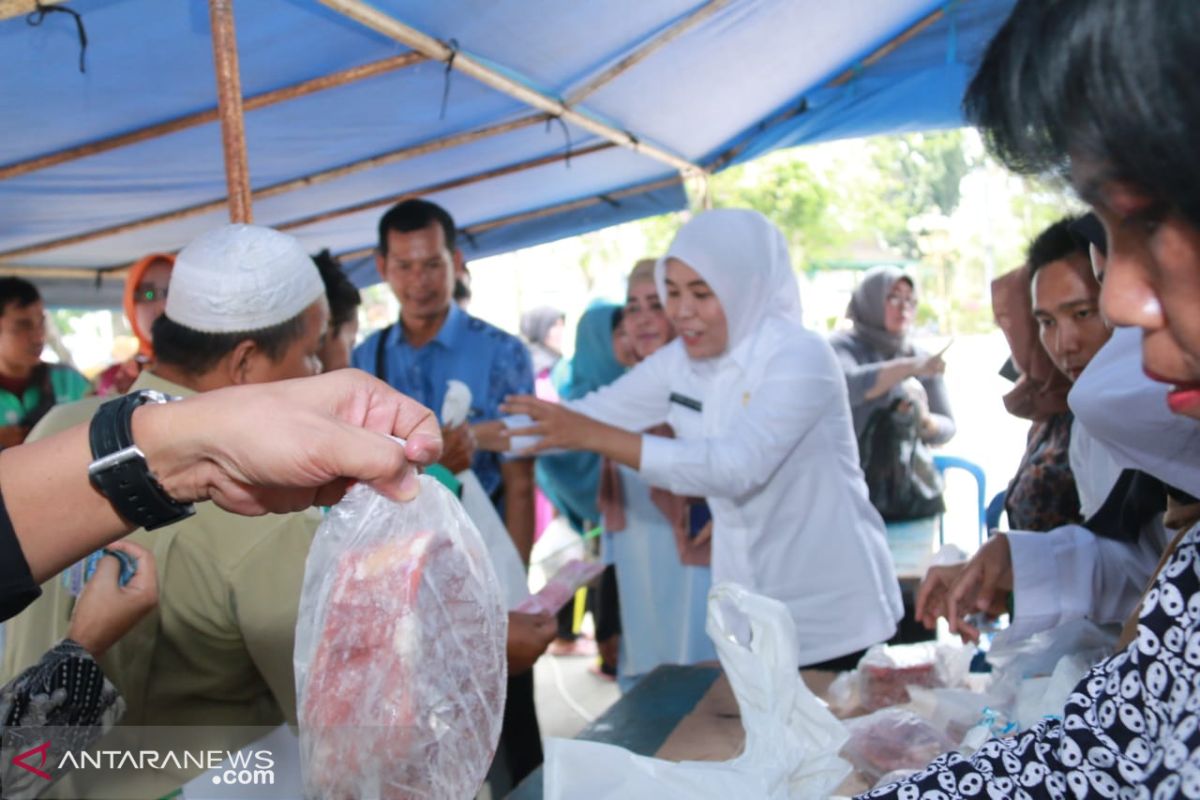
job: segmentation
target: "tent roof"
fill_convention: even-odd
[[[844,0],[838,4],[811,0],[673,0],[564,3],[559,0],[445,0],[374,0],[373,7],[551,100],[565,100],[575,111],[704,169],[719,169],[783,146],[885,132],[961,125],[959,102],[973,63],[1014,0]],[[361,257],[374,242],[376,221],[388,204],[405,193],[421,193],[449,208],[465,233],[460,245],[471,259],[686,206],[677,166],[612,142],[576,124],[560,121],[430,58],[328,8],[343,0],[241,1],[235,7],[243,95],[251,98],[362,67],[370,76],[259,107],[251,99],[245,120],[255,222],[289,229],[313,252],[322,248]],[[51,13],[35,28],[19,15],[0,20],[0,108],[4,109],[0,157],[0,271],[77,277],[57,287],[61,300],[109,302],[113,289],[96,294],[91,271],[123,267],[150,250],[176,250],[198,233],[226,220],[221,132],[213,114],[177,131],[39,169],[29,160],[216,109],[207,3],[136,0],[74,0],[87,31],[86,74],[80,74],[76,26],[67,14]],[[34,5],[32,0],[0,0],[0,13]],[[359,263],[357,282],[371,282],[374,271]],[[621,72],[624,58],[650,53]],[[82,240],[48,248],[45,244],[82,235]]]

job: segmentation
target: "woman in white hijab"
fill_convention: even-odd
[[[859,466],[844,378],[829,344],[802,325],[799,293],[781,232],[763,216],[754,211],[726,209],[702,213],[682,228],[656,269],[656,283],[679,338],[652,355],[616,382],[565,407],[526,398],[511,398],[508,411],[529,414],[536,422],[526,432],[543,436],[538,448],[590,449],[638,470],[649,483],[678,494],[707,497],[714,518],[712,564],[713,581],[731,580],[788,605],[798,633],[797,666],[850,669],[864,649],[891,637],[902,614],[899,589],[886,544],[882,520],[871,505]],[[637,433],[663,422],[671,424],[677,439]]]

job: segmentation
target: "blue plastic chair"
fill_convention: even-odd
[[[934,456],[935,467],[944,475],[948,469],[961,469],[974,477],[977,485],[977,498],[980,544],[984,541],[990,527],[988,517],[988,504],[986,498],[986,477],[982,467],[962,457],[938,454]],[[939,518],[939,544],[944,544],[944,521]]]
[[[1006,489],[994,495],[987,507],[986,530],[989,532],[999,527],[1000,518],[1005,509],[1006,495]]]

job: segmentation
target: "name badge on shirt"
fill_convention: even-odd
[[[685,407],[697,412],[701,412],[703,407],[700,401],[678,393],[672,392],[669,397],[669,401]]]

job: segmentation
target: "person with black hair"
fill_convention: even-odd
[[[1192,0],[1020,0],[987,51],[964,101],[969,120],[981,127],[992,151],[1011,168],[1030,173],[1065,169],[1078,193],[1094,208],[1106,231],[1107,252],[1100,310],[1113,325],[1141,328],[1141,370],[1162,384],[1160,398],[1177,415],[1200,421],[1200,159],[1195,154],[1195,137],[1200,128],[1200,89],[1191,67],[1200,33],[1200,16]],[[867,793],[864,797],[978,796],[1057,797],[1196,797],[1200,793],[1200,695],[1195,678],[1200,655],[1200,525],[1191,522],[1171,543],[1141,607],[1131,642],[1094,666],[1073,689],[1061,713],[1011,737],[986,741],[972,757],[946,754],[908,779]],[[1119,401],[1125,388],[1112,379],[1104,403],[1115,418],[1105,433],[1118,438],[1128,430]],[[1193,466],[1200,455],[1179,447],[1179,437],[1158,455]]]
[[[129,538],[152,552],[159,568],[160,607],[111,649],[100,664],[128,704],[123,723],[130,726],[211,726],[197,745],[235,750],[256,738],[246,728],[296,723],[296,707],[292,647],[307,554],[321,515],[313,511],[246,518],[210,505],[199,508],[195,515],[157,530],[136,532]],[[133,383],[132,391],[152,390],[173,396],[191,396],[227,387],[266,383],[316,375],[322,370],[317,355],[327,334],[329,314],[324,285],[313,261],[293,237],[256,225],[226,225],[198,236],[178,254],[170,279],[165,312],[152,325],[156,362]],[[5,676],[11,676],[35,662],[64,632],[72,599],[60,581],[49,581],[32,607],[8,623],[9,639],[4,656]],[[187,781],[196,771],[184,769],[151,774],[125,771],[88,775],[72,787],[81,796],[163,796]],[[56,408],[30,436],[34,441],[91,418],[98,399]]]
[[[1069,216],[1044,229],[1029,246],[1025,266],[993,282],[993,302],[998,323],[1007,336],[1021,375],[1012,391],[1003,399],[1010,414],[1032,420],[1024,456],[1006,491],[1005,506],[1010,528],[1025,531],[1047,531],[1062,525],[1084,521],[1069,454],[1074,418],[1067,404],[1067,392],[1112,333],[1098,311],[1100,286],[1093,275],[1085,243],[1071,231],[1077,219]]]
[[[387,282],[401,304],[399,320],[368,337],[352,354],[351,365],[375,375],[431,408],[441,410],[450,379],[464,382],[471,390],[472,400],[467,424],[443,431],[446,445],[441,464],[455,473],[472,468],[501,515],[523,559],[528,561],[533,535],[533,471],[530,459],[504,459],[497,453],[476,449],[470,426],[500,418],[499,406],[506,395],[533,393],[533,375],[530,355],[520,339],[464,312],[452,300],[455,278],[465,274],[464,255],[457,245],[457,228],[449,212],[434,203],[414,198],[394,205],[380,220],[376,265],[380,278]]]
[[[32,427],[56,404],[79,400],[91,391],[91,386],[84,376],[68,365],[44,363],[41,359],[46,340],[45,309],[39,292],[33,284],[20,277],[0,277],[0,447],[10,447],[22,443]]]
[[[380,278],[388,284],[401,304],[399,320],[368,337],[352,354],[351,366],[367,371],[430,408],[441,410],[451,381],[466,383],[472,396],[467,421],[457,427],[443,427],[445,449],[440,464],[455,474],[471,469],[499,512],[523,562],[528,565],[535,527],[533,459],[507,457],[477,447],[473,426],[497,421],[502,415],[499,407],[507,395],[533,393],[534,379],[529,351],[518,338],[466,313],[454,300],[456,281],[468,275],[454,220],[446,210],[428,200],[412,199],[397,203],[379,219],[376,265]],[[494,794],[502,795],[540,765],[543,756],[535,709],[532,671],[527,669],[509,676],[508,697],[500,742],[489,780]],[[527,638],[523,662],[532,663],[550,643],[554,629],[526,619],[511,626],[535,634]]]
[[[359,330],[358,309],[362,301],[361,294],[346,275],[340,261],[326,248],[313,257],[325,286],[330,312],[329,329],[319,356],[325,372],[350,366],[350,359]]]

